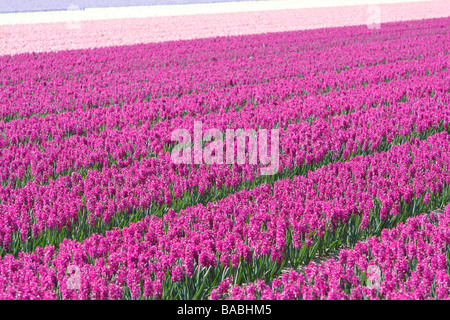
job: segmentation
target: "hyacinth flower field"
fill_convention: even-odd
[[[82,48],[35,49],[4,44],[0,48],[0,300],[9,300],[329,300],[450,299],[450,16],[385,22],[378,29],[355,21],[355,25],[203,37],[191,39],[116,45],[107,44]],[[16,37],[12,26],[0,26],[0,33]],[[58,24],[38,25],[51,31]]]

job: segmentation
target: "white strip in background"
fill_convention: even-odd
[[[13,13],[4,13],[0,14],[0,25],[8,25],[61,22],[103,20],[115,19],[138,18],[208,14],[279,10],[292,9],[337,7],[343,6],[366,5],[423,2],[430,2],[433,0],[322,0],[271,0],[267,1],[254,1],[196,4],[170,5],[139,6],[129,7],[93,8],[78,10],[75,5],[68,7],[68,10],[56,11],[31,12]],[[450,5],[450,0],[441,0],[444,5]]]

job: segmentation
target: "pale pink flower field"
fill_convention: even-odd
[[[368,5],[354,6],[267,11],[246,12],[160,17],[72,22],[11,25],[0,26],[0,55],[79,49],[179,40],[213,37],[288,31],[307,29],[367,24],[371,14],[368,10]],[[381,29],[383,23],[390,22],[445,17],[450,15],[450,3],[446,0],[437,1],[375,5],[380,9],[381,19]]]

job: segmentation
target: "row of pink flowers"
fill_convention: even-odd
[[[254,299],[272,300],[313,299],[327,299],[331,300],[344,299],[376,299],[402,300],[409,299],[419,300],[430,299],[450,299],[450,278],[448,268],[450,261],[449,257],[450,235],[450,205],[442,213],[423,214],[409,219],[405,223],[401,223],[393,229],[384,229],[379,237],[374,236],[363,242],[358,242],[353,249],[343,249],[340,253],[338,258],[332,258],[321,263],[310,262],[302,271],[290,270],[268,284],[261,280],[254,283],[241,286],[233,286],[231,277],[225,280],[211,292],[210,299],[219,299],[223,296],[233,300]]]
[[[245,164],[232,166],[215,164],[210,166],[202,165],[198,167],[172,164],[170,154],[166,153],[157,158],[151,157],[129,165],[131,162],[119,162],[119,166],[106,167],[100,172],[96,170],[88,170],[84,179],[77,171],[69,175],[63,175],[45,185],[40,185],[38,180],[29,182],[22,188],[17,189],[13,186],[0,187],[0,194],[2,213],[0,217],[2,224],[0,235],[4,246],[8,246],[13,232],[20,232],[23,241],[30,236],[35,238],[46,228],[73,227],[73,221],[81,223],[78,215],[83,211],[92,227],[96,221],[108,222],[119,211],[123,213],[148,208],[152,202],[169,205],[192,190],[202,195],[211,192],[211,188],[234,188],[244,181],[253,181],[259,174],[258,165]],[[412,103],[396,103],[389,107],[382,105],[377,108],[370,108],[346,115],[340,115],[330,118],[328,122],[320,119],[311,125],[307,122],[289,125],[287,130],[282,132],[280,139],[283,153],[280,157],[280,170],[287,170],[324,161],[331,153],[335,160],[345,160],[356,153],[360,147],[362,151],[374,152],[378,146],[386,148],[394,143],[393,138],[399,136],[408,139],[412,132],[416,135],[423,133],[427,135],[444,130],[448,125],[449,116],[443,103],[437,103],[434,98],[424,97]],[[140,146],[136,138],[136,146]]]
[[[148,157],[150,152],[156,154],[160,153],[166,144],[173,144],[170,133],[176,128],[188,128],[192,131],[194,121],[203,121],[207,126],[220,129],[244,127],[263,128],[272,128],[276,125],[286,128],[290,123],[313,118],[327,119],[331,116],[345,112],[354,112],[383,103],[396,103],[406,94],[411,102],[417,97],[433,93],[438,95],[433,99],[440,99],[439,94],[447,92],[448,71],[443,71],[447,66],[445,60],[438,64],[434,57],[425,60],[418,66],[415,60],[373,67],[355,88],[343,89],[361,77],[360,72],[344,72],[326,81],[329,86],[339,86],[342,90],[320,95],[314,85],[308,86],[310,94],[306,97],[302,95],[305,82],[287,81],[281,83],[286,90],[281,90],[279,83],[262,86],[252,86],[251,91],[237,86],[234,93],[224,93],[209,101],[210,106],[217,100],[216,106],[211,108],[212,113],[202,115],[205,109],[195,108],[191,101],[192,112],[183,119],[175,115],[168,120],[162,120],[151,126],[161,108],[146,108],[144,104],[135,104],[53,115],[45,117],[11,121],[4,125],[4,147],[0,154],[0,180],[1,184],[15,183],[14,176],[22,181],[29,170],[27,180],[35,178],[38,183],[45,183],[49,179],[69,170],[75,171],[95,167],[100,168],[112,165],[112,160],[121,161],[125,158],[132,162]],[[389,78],[383,71],[384,77],[393,81],[376,83],[381,78],[377,73],[378,69],[394,72]],[[432,75],[426,75],[427,71],[433,67],[435,71],[432,87],[428,88]],[[234,105],[246,104],[239,110],[225,110]],[[257,91],[260,96],[256,98],[257,108],[250,102]],[[185,110],[189,109],[186,99],[176,99],[186,104]],[[403,88],[395,92],[391,87]],[[183,104],[175,104],[180,111]],[[195,110],[199,110],[199,114],[192,116]],[[345,77],[346,81],[338,85]],[[272,96],[271,100],[266,100],[268,96]],[[291,94],[296,96],[290,99]]]
[[[260,174],[259,165],[246,164],[229,166],[220,164],[193,166],[172,164],[169,152],[161,152],[162,144],[152,143],[154,153],[159,156],[132,162],[133,158],[145,157],[148,150],[147,137],[164,137],[153,130],[155,126],[147,132],[131,134],[129,143],[136,146],[133,157],[120,160],[125,154],[124,150],[118,155],[100,139],[92,144],[101,146],[119,158],[118,165],[105,166],[106,154],[90,153],[82,146],[89,143],[86,137],[74,137],[68,141],[79,142],[66,150],[56,149],[53,153],[49,150],[54,159],[58,155],[86,153],[104,165],[101,172],[97,170],[87,170],[84,177],[78,172],[50,179],[48,184],[40,185],[41,177],[52,175],[54,168],[51,161],[44,172],[37,172],[36,180],[31,180],[22,189],[13,184],[0,188],[0,194],[2,213],[0,217],[2,224],[0,235],[4,247],[9,245],[13,232],[21,232],[22,242],[30,236],[35,238],[47,228],[74,227],[73,222],[95,224],[98,220],[107,223],[118,212],[130,214],[134,210],[146,210],[152,203],[170,205],[191,191],[205,195],[213,188],[234,188],[246,181],[252,182]],[[307,165],[319,164],[331,155],[334,160],[345,160],[359,152],[375,152],[378,147],[387,148],[396,143],[393,139],[400,137],[407,139],[412,135],[430,135],[448,128],[450,117],[445,107],[448,103],[448,72],[442,72],[443,80],[437,74],[433,79],[434,97],[423,92],[428,82],[422,78],[415,80],[416,87],[408,88],[393,94],[390,106],[382,104],[377,107],[368,107],[353,113],[331,117],[326,120],[321,118],[311,124],[307,122],[291,123],[280,134],[280,172]],[[272,113],[269,107],[262,107],[246,117],[244,112],[235,124],[257,129],[254,119],[269,123]],[[232,119],[225,114],[210,121],[206,118],[204,128],[212,127],[223,129]],[[25,167],[17,161],[12,161],[17,179],[25,179]],[[111,134],[108,138],[114,144],[124,142]],[[411,101],[393,102],[406,94]],[[87,217],[87,221],[79,221],[80,212]],[[261,116],[256,112],[261,110]]]
[[[72,299],[116,299],[122,297],[124,285],[130,289],[132,297],[169,297],[168,283],[186,285],[185,281],[203,268],[210,268],[219,272],[224,267],[236,268],[243,263],[249,263],[267,256],[271,260],[280,262],[287,259],[286,252],[293,248],[311,247],[322,237],[335,231],[338,225],[349,223],[352,217],[361,217],[360,225],[353,226],[360,231],[378,226],[368,224],[370,219],[379,219],[380,223],[391,216],[404,215],[405,206],[418,199],[427,203],[448,197],[448,186],[450,174],[446,166],[450,159],[450,136],[446,133],[440,133],[421,141],[414,139],[409,143],[392,147],[389,151],[367,156],[358,156],[348,161],[329,165],[310,173],[308,177],[297,177],[292,180],[282,180],[275,183],[274,187],[263,185],[252,190],[244,190],[220,201],[188,208],[176,213],[172,210],[160,218],[152,216],[123,229],[115,229],[103,235],[95,234],[80,243],[66,239],[60,245],[56,252],[51,245],[31,253],[20,252],[17,258],[7,255],[0,260],[0,271],[1,299],[55,298]],[[67,287],[67,270],[72,264],[79,268],[80,289],[74,290]],[[374,199],[381,203],[381,211],[374,210]],[[293,238],[287,242],[288,232]],[[429,254],[430,259],[437,255]]]

